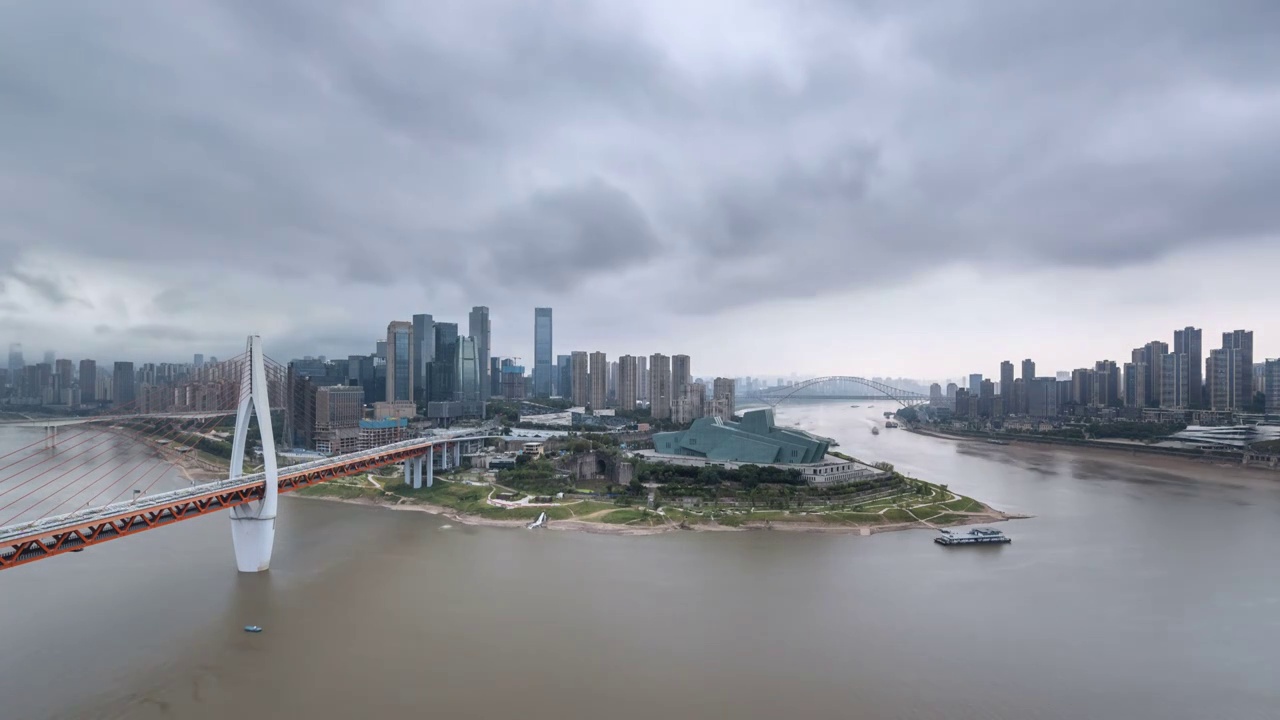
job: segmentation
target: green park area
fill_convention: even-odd
[[[401,466],[390,466],[372,474],[337,479],[299,491],[299,495],[391,505],[431,505],[485,520],[532,521],[545,511],[550,521],[576,521],[601,524],[602,528],[661,528],[810,526],[823,530],[869,528],[915,524],[931,527],[997,519],[1001,516],[972,498],[953,493],[946,487],[906,477],[885,466],[885,478],[827,488],[808,487],[793,471],[748,466],[735,471],[712,468],[691,468],[639,461],[632,480],[624,486],[600,481],[575,482],[549,460],[535,459],[496,473],[479,470],[436,472],[434,487],[415,489],[404,484]]]

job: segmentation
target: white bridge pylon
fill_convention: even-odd
[[[252,335],[248,337],[248,358],[243,367],[230,469],[230,480],[242,475],[248,428],[251,411],[257,417],[261,439],[264,468],[264,498],[230,508],[232,537],[237,566],[240,572],[261,572],[269,568],[273,547],[278,498],[278,472],[266,378],[265,366],[260,336]]]

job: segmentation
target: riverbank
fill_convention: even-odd
[[[336,479],[298,492],[300,497],[440,515],[460,524],[495,527],[523,527],[546,512],[548,529],[618,535],[650,535],[678,531],[711,532],[760,530],[869,535],[883,532],[999,522],[1026,516],[1001,513],[975,500],[930,485],[932,495],[885,498],[854,509],[804,510],[705,507],[693,508],[661,506],[654,510],[622,506],[591,499],[545,503],[494,501],[495,492],[508,489],[478,480],[483,474],[463,474],[449,481],[438,477],[435,487],[415,490],[403,485],[399,476]]]
[[[1207,483],[1258,490],[1272,490],[1280,488],[1280,473],[1257,465],[1243,465],[1239,462],[1210,457],[1197,458],[1159,453],[1146,453],[1135,447],[1121,446],[1115,444],[1087,445],[1015,441],[1001,444],[990,443],[981,438],[928,431],[915,430],[916,434],[944,440],[962,443],[974,452],[1010,455],[1024,459],[1058,453],[1084,461],[1097,462],[1138,473],[1156,472],[1186,482]],[[1213,473],[1205,473],[1212,467]]]
[[[1154,446],[1138,441],[1108,440],[1081,440],[1019,434],[1009,435],[986,433],[967,433],[904,425],[903,429],[921,435],[943,439],[978,443],[994,446],[1025,444],[1030,445],[1048,445],[1073,449],[1111,451],[1127,454],[1142,454],[1217,466],[1233,465],[1280,472],[1280,463],[1272,456],[1264,456],[1246,452],[1206,451],[1197,449]]]

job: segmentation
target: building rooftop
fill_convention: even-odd
[[[721,461],[763,464],[808,464],[824,462],[830,441],[799,429],[778,427],[774,422],[773,409],[758,409],[745,412],[740,422],[727,421],[717,417],[706,417],[695,420],[690,428],[683,431],[654,434],[654,446],[657,453],[668,455],[683,455]]]

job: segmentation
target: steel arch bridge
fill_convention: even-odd
[[[929,397],[924,394],[900,389],[875,381],[853,376],[826,376],[808,380],[785,387],[767,389],[755,395],[758,399],[774,407],[787,400],[795,397],[804,391],[825,384],[837,383],[850,384],[859,384],[873,390],[877,395],[892,399],[906,407],[928,403]],[[840,398],[857,396],[831,395],[799,395],[804,398]]]

